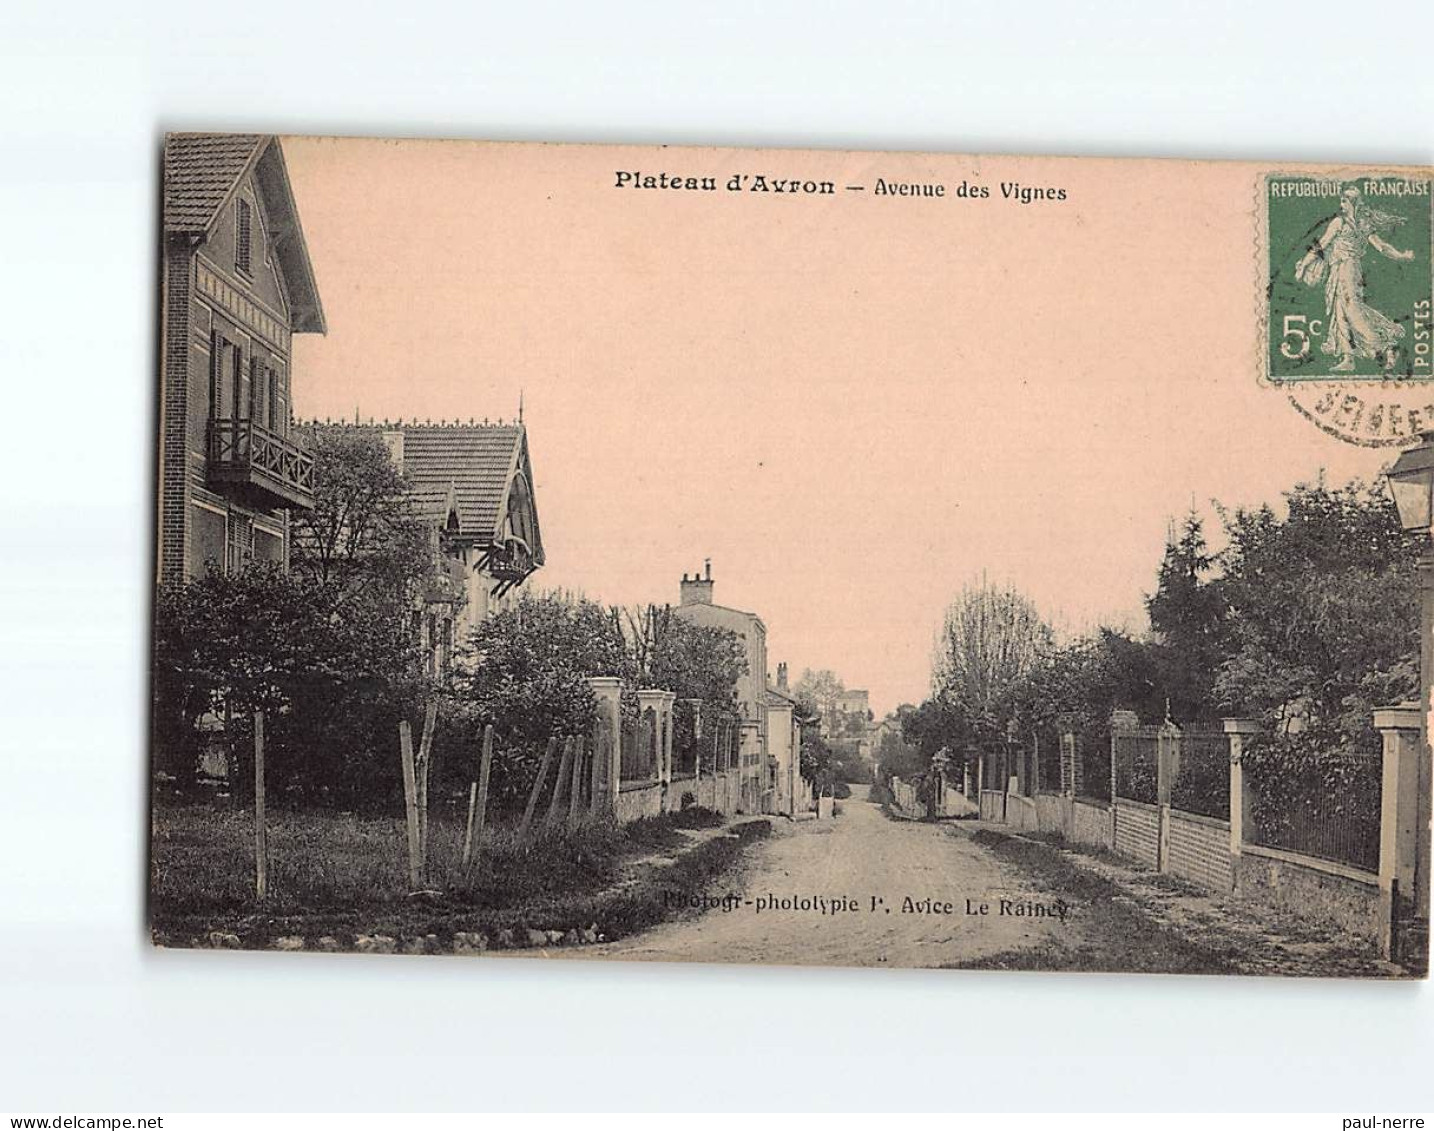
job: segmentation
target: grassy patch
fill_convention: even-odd
[[[1222,974],[1239,972],[1233,951],[1222,951],[1185,939],[1147,917],[1114,883],[1069,861],[1052,846],[981,829],[971,835],[973,841],[1032,876],[1041,887],[1086,904],[1092,921],[1084,924],[1083,938],[1066,943],[1058,941],[981,958],[959,966],[973,969],[1089,971],[1093,972]]]
[[[771,831],[766,821],[752,821],[695,846],[681,830],[721,825],[722,817],[705,810],[652,817],[621,828],[609,822],[537,831],[524,843],[506,826],[484,831],[472,868],[461,865],[462,823],[456,816],[435,813],[429,828],[428,894],[410,894],[403,820],[332,813],[275,813],[269,821],[270,895],[261,906],[253,897],[252,816],[243,812],[194,806],[155,809],[151,860],[151,926],[158,942],[183,946],[216,930],[236,935],[243,946],[263,946],[281,936],[350,938],[358,933],[432,937],[445,946],[456,931],[581,930],[616,938],[669,917],[681,904],[673,895],[691,894],[729,866],[749,843]],[[633,874],[636,862],[655,855],[675,858],[670,865],[650,864]]]

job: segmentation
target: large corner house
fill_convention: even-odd
[[[291,513],[314,506],[314,454],[293,419],[291,335],[327,331],[279,140],[267,135],[182,134],[166,138],[163,171],[162,379],[158,580],[163,583],[192,580],[213,570],[234,571],[255,560],[288,565]],[[511,424],[375,425],[409,483],[416,509],[434,526],[435,576],[414,604],[414,629],[429,651],[430,667],[441,667],[468,626],[490,613],[544,561],[526,432],[521,422]]]
[[[252,560],[287,563],[290,509],[313,507],[313,456],[291,429],[292,335],[325,332],[325,319],[278,139],[259,135],[169,135],[164,148],[158,578],[162,582],[188,581],[213,569],[233,571]]]

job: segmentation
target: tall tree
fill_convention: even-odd
[[[1012,588],[998,588],[983,582],[980,586],[967,586],[947,609],[938,636],[933,665],[933,696],[962,717],[979,743],[998,741],[1013,716],[1019,691],[1053,643],[1053,633],[1030,600]]]
[[[1217,672],[1229,646],[1224,587],[1215,575],[1217,560],[1208,547],[1201,519],[1192,509],[1178,533],[1169,540],[1160,568],[1155,592],[1147,598],[1146,606],[1158,646],[1147,651],[1155,667],[1155,681],[1162,696],[1169,701],[1171,714],[1180,721],[1215,714],[1214,687]]]
[[[365,429],[316,428],[312,441],[315,452],[315,504],[311,510],[292,512],[291,568],[295,573],[339,590],[350,600],[392,602],[396,613],[419,581],[433,572],[436,562],[435,531],[414,512],[404,480],[381,437]]]
[[[794,696],[809,703],[820,718],[826,722],[833,721],[836,702],[846,690],[843,682],[832,670],[805,668],[791,690]]]
[[[1268,506],[1224,514],[1229,546],[1222,556],[1222,587],[1230,609],[1232,647],[1216,679],[1216,691],[1225,708],[1266,714],[1277,724],[1296,720],[1335,741],[1374,742],[1368,714],[1377,701],[1393,701],[1412,692],[1417,671],[1418,621],[1416,574],[1417,548],[1401,527],[1392,502],[1384,489],[1356,482],[1334,489],[1321,482],[1299,485],[1286,494],[1287,510],[1283,518]]]

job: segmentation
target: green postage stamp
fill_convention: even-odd
[[[1424,176],[1336,171],[1322,174],[1276,173],[1264,177],[1263,200],[1265,280],[1264,377],[1285,389],[1298,408],[1326,430],[1357,443],[1378,446],[1401,443],[1434,427],[1434,287],[1431,283],[1431,181]]]

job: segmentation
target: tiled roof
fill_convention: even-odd
[[[524,429],[517,425],[404,425],[396,429],[403,432],[403,471],[411,485],[413,498],[424,512],[437,519],[444,519],[450,487],[454,490],[462,531],[478,537],[496,536],[501,507],[518,454]]]
[[[243,134],[170,134],[165,139],[163,173],[163,201],[164,225],[167,232],[203,235],[261,145],[269,139],[265,135]]]

